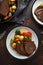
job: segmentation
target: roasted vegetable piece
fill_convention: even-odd
[[[14,37],[15,39],[19,39],[20,37],[20,35],[15,35]]]
[[[19,39],[15,39],[15,42],[19,41]]]
[[[4,17],[4,19],[6,20],[10,17],[8,16]]]
[[[16,0],[9,0],[12,1],[16,2]]]
[[[9,14],[5,17],[3,18],[6,20],[13,15],[12,14],[10,11]]]
[[[15,34],[19,35],[20,34],[20,30],[18,28],[15,32]]]
[[[11,6],[9,10],[10,10],[11,13],[12,11],[12,7]]]
[[[21,35],[28,37],[32,36],[32,33],[30,32],[25,32]]]
[[[24,37],[25,36],[18,35],[13,36],[15,37],[15,41],[19,41],[18,40],[22,41]]]
[[[20,36],[19,40],[20,39],[21,42],[24,38],[24,36]]]
[[[15,10],[12,10],[12,13],[15,13]]]
[[[19,41],[17,41],[17,44],[21,44],[21,42]]]
[[[12,43],[11,46],[12,44],[12,48],[16,48],[16,43]]]
[[[14,42],[14,38],[11,38],[10,42],[13,43]]]
[[[23,40],[25,41],[28,41],[28,38],[26,37],[25,36]]]
[[[10,11],[8,16],[11,17],[12,15],[12,13]]]
[[[18,9],[17,8],[16,5],[13,5],[12,8],[14,10]]]
[[[24,29],[20,29],[20,34],[22,35],[25,31],[25,33],[28,32]]]

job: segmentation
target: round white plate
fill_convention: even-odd
[[[34,55],[36,51],[38,48],[38,38],[35,32],[31,29],[27,27],[21,26],[19,27],[17,27],[12,30],[8,35],[6,41],[6,45],[7,49],[12,56],[19,59],[25,59],[29,58],[33,55]],[[12,49],[10,41],[12,37],[13,38],[14,37],[16,29],[24,29],[31,32],[32,34],[32,41],[34,41],[36,48],[36,50],[29,56],[25,56],[21,55],[14,50]]]
[[[43,25],[43,22],[40,21],[34,13],[36,8],[42,3],[43,3],[43,0],[36,0],[34,4],[33,5],[32,10],[32,14],[34,18],[36,21],[37,22],[42,25]]]

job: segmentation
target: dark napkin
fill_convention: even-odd
[[[28,5],[29,4],[31,0],[18,0],[18,9],[16,13],[16,14],[15,18],[14,16],[11,22],[21,23],[22,24],[24,22],[25,18],[22,14],[23,14],[23,10],[25,10]]]
[[[25,9],[31,0],[18,0],[18,9],[16,15],[17,16]]]

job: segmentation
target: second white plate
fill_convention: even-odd
[[[37,22],[41,25],[43,25],[43,22],[40,21],[34,13],[36,8],[42,3],[43,3],[43,0],[36,0],[34,4],[33,5],[32,10],[32,14],[33,16],[36,21]]]

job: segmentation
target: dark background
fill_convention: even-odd
[[[5,30],[6,32],[4,36],[0,41],[0,65],[43,65],[43,47],[42,43],[43,39],[43,33],[40,32],[43,32],[43,26],[42,26],[37,23],[35,23],[37,22],[33,19],[31,9],[32,11],[32,6],[35,0],[31,0],[28,6],[21,14],[21,15],[18,16],[18,21],[16,22],[14,22],[14,20],[11,22],[1,23],[0,26],[0,33]],[[23,25],[27,26],[31,28],[35,31],[38,36],[39,40],[39,46],[38,50],[35,55],[31,58],[26,60],[19,60],[12,57],[8,52],[6,48],[6,38],[9,32],[10,31],[12,31],[10,30],[17,26],[19,26]],[[19,19],[23,19],[22,18],[26,20],[24,22],[20,22]],[[17,23],[18,23],[18,24],[17,25]]]

